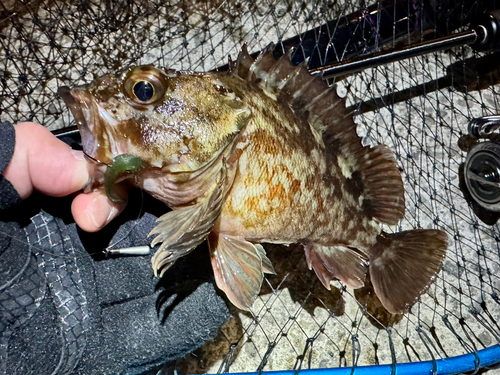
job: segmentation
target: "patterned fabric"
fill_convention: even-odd
[[[32,253],[29,247],[10,246],[2,247],[3,251],[2,258],[12,259],[7,252],[12,252],[22,250],[25,252],[21,255],[25,261],[21,268],[17,273],[3,283],[0,287],[0,330],[1,334],[0,349],[0,374],[7,375],[6,371],[8,347],[9,340],[14,330],[31,318],[35,311],[39,307],[47,292],[45,278],[43,271],[39,266],[36,258]],[[11,242],[22,240],[17,232],[15,236],[11,238]]]
[[[24,248],[26,262],[17,273],[0,287],[0,330],[1,334],[0,349],[0,374],[7,374],[8,348],[9,340],[14,330],[29,320],[40,306],[42,299],[49,298],[52,302],[57,312],[57,320],[60,327],[60,335],[61,341],[59,357],[52,374],[68,374],[72,372],[81,358],[86,342],[86,332],[89,327],[89,318],[87,302],[73,247],[64,223],[42,211],[32,218],[32,222],[25,230],[29,245]]]
[[[89,327],[89,318],[86,298],[72,243],[62,220],[52,217],[43,211],[32,218],[32,224],[25,229],[29,243],[32,247],[40,269],[43,274],[48,286],[48,290],[58,313],[58,319],[60,323],[62,344],[59,362],[53,374],[66,374],[71,372],[76,366],[82,355],[86,342],[86,332]]]

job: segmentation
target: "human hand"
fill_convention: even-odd
[[[4,177],[10,181],[22,199],[26,198],[35,190],[50,196],[60,197],[82,190],[88,183],[90,178],[87,164],[82,151],[73,150],[63,142],[58,139],[49,131],[41,125],[30,122],[25,122],[14,125],[16,136],[16,142],[13,156],[9,164],[3,173]],[[101,190],[85,194],[81,193],[76,196],[72,204],[72,213],[76,223],[82,229],[89,232],[94,232],[101,229],[121,212],[125,207],[126,203],[114,203],[109,200],[103,190]]]

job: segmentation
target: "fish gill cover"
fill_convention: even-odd
[[[301,246],[282,247],[277,245],[265,245],[277,275],[265,279],[260,295],[249,313],[236,310],[215,339],[177,363],[181,371],[194,372],[280,370],[412,362],[444,358],[476,351],[495,344],[500,336],[499,253],[500,230],[493,217],[478,219],[461,190],[460,167],[467,155],[458,145],[471,118],[499,113],[497,54],[479,54],[466,46],[368,69],[336,81],[338,94],[345,97],[365,145],[387,144],[395,153],[405,187],[406,211],[404,219],[395,227],[383,227],[387,232],[423,228],[441,229],[449,235],[450,243],[442,269],[429,289],[407,314],[390,314],[381,306],[368,282],[365,288],[353,290],[333,281],[331,291],[326,290],[309,269]],[[234,60],[245,42],[251,53],[260,51],[271,42],[276,43],[275,58],[291,45],[297,48],[292,60],[296,64],[308,56],[311,68],[374,51],[395,48],[462,30],[469,16],[500,7],[499,1],[394,1],[364,2],[336,1],[328,2],[215,0],[211,1],[66,1],[37,0],[21,2],[7,0],[0,4],[0,120],[14,122],[33,119],[54,131],[73,125],[71,115],[56,93],[58,87],[86,84],[96,77],[131,65],[154,64],[178,70],[208,71],[227,65],[229,55]]]

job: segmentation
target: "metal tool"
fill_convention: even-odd
[[[142,256],[149,255],[151,252],[151,248],[148,244],[144,246],[140,246],[125,248],[114,249],[110,249],[106,248],[103,253],[107,256],[106,257],[118,255],[138,256]]]

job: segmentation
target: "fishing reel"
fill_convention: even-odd
[[[470,196],[473,200],[473,208],[479,218],[488,224],[481,216],[484,216],[484,209],[490,213],[500,213],[500,133],[496,131],[500,128],[500,115],[493,115],[473,119],[469,124],[468,129],[467,144],[465,148],[463,139],[461,148],[467,151],[466,161],[463,165],[463,181]],[[482,207],[483,215],[478,214],[477,206]]]

